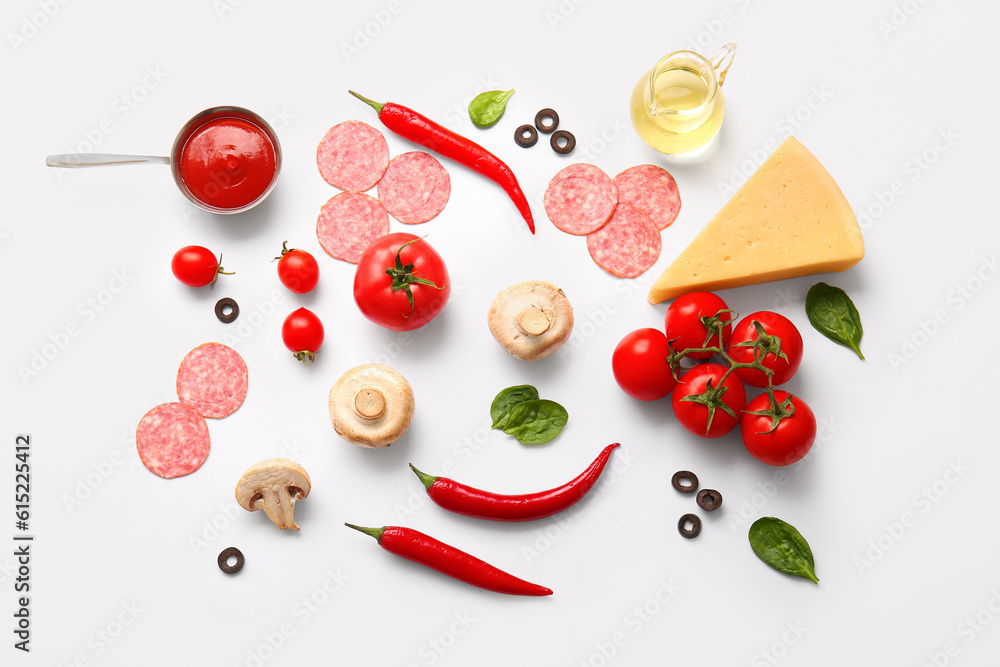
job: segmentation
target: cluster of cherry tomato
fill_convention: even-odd
[[[214,286],[219,275],[231,273],[223,270],[221,263],[221,255],[217,258],[211,250],[202,246],[191,245],[182,248],[175,253],[171,262],[171,268],[174,275],[181,283],[193,287]],[[287,316],[282,326],[282,339],[286,347],[294,353],[295,357],[304,363],[307,357],[313,361],[322,344],[325,335],[322,323],[316,314],[304,307],[296,310]],[[315,258],[307,251],[287,248],[287,241],[283,246],[278,261],[277,269],[279,280],[291,291],[298,294],[308,293],[317,286],[319,278],[319,267]]]
[[[305,364],[307,358],[313,362],[324,340],[325,332],[321,321],[317,315],[308,309],[301,307],[288,315],[282,325],[282,339],[287,349],[293,352],[295,358]],[[317,286],[319,278],[319,267],[315,258],[307,251],[296,249],[289,250],[285,241],[280,256],[276,258],[278,262],[277,269],[279,279],[286,288],[297,294],[304,294],[310,292]]]
[[[691,433],[706,438],[721,437],[739,426],[744,445],[752,456],[769,465],[788,465],[801,459],[811,448],[816,436],[816,419],[809,406],[797,396],[775,388],[791,379],[800,365],[803,349],[802,337],[793,323],[782,315],[768,311],[755,312],[733,324],[735,314],[719,296],[708,292],[695,292],[675,299],[666,313],[665,330],[646,328],[630,332],[616,347],[612,360],[614,376],[620,387],[633,398],[646,401],[659,400],[671,394],[673,411],[679,422]],[[765,390],[748,401],[746,385]],[[683,359],[698,362],[693,366],[680,364]],[[726,363],[718,363],[712,358],[720,358]]]
[[[354,284],[354,298],[361,312],[370,320],[383,327],[398,331],[409,331],[425,325],[439,314],[447,302],[451,288],[450,279],[442,257],[420,237],[405,232],[384,235],[371,244],[359,262]],[[316,314],[303,307],[289,314],[282,325],[282,341],[300,362],[313,361],[323,342],[325,335],[322,323]],[[171,265],[174,276],[183,284],[193,287],[213,286],[220,274],[231,274],[221,267],[221,258],[205,247],[192,245],[180,249],[173,257]],[[292,292],[302,295],[311,291],[318,285],[319,267],[315,258],[307,251],[287,248],[287,241],[276,259],[279,281]]]

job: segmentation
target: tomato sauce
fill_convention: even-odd
[[[249,206],[266,194],[277,175],[276,147],[269,134],[256,123],[240,117],[226,116],[212,119],[191,131],[177,157],[180,180],[193,197],[208,207],[218,209],[239,209]]]

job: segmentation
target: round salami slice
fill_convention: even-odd
[[[389,160],[389,153],[386,140],[379,130],[361,121],[351,120],[340,123],[330,129],[323,138],[317,148],[317,164],[321,175],[327,182],[336,187],[349,192],[362,192],[371,188],[378,182],[384,173]]]
[[[661,251],[661,242],[660,231],[648,216],[627,204],[620,203],[607,223],[599,230],[587,236],[587,246],[592,257],[599,266],[613,275],[625,278],[635,278],[655,264]]]
[[[154,474],[167,479],[187,475],[198,470],[208,457],[210,449],[209,431],[205,418],[193,409],[177,402],[158,405],[145,414],[138,425],[136,433],[136,443],[139,456],[143,464]]]
[[[429,221],[441,212],[449,200],[451,187],[449,174],[436,158],[424,152],[410,152],[399,155],[391,160],[382,179],[378,183],[378,198],[390,215],[405,224],[419,224]]]
[[[242,404],[246,397],[248,386],[248,369],[243,359],[235,350],[219,343],[213,343],[200,345],[186,355],[179,367],[177,378],[177,392],[181,402],[207,418],[223,418],[235,412]]]
[[[372,241],[389,233],[389,218],[385,209],[378,200],[363,193],[340,193],[329,200],[322,208],[318,218],[316,231],[319,243],[327,253],[335,258],[356,264]]]
[[[599,229],[606,223],[614,211],[618,201],[617,188],[611,178],[602,170],[594,165],[579,163],[564,168],[549,183],[544,198],[544,207],[549,218],[556,227],[565,232],[575,235],[586,235]]]
[[[659,166],[648,164],[628,168],[613,179],[618,189],[618,197],[620,202],[629,204],[634,208],[650,217],[659,230],[665,229],[676,219],[681,207],[681,201],[675,180],[671,174]]]

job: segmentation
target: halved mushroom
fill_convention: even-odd
[[[376,448],[388,446],[400,438],[406,431],[411,423],[414,411],[414,397],[410,385],[398,371],[382,364],[369,364],[354,368],[343,375],[333,386],[329,396],[329,410],[332,424],[337,433],[346,440],[361,447]]]
[[[299,464],[285,458],[274,458],[259,462],[247,470],[238,482],[236,489],[236,497],[240,506],[249,511],[264,510],[270,520],[282,529],[300,529],[294,520],[293,511],[295,502],[308,496],[311,486],[310,478],[304,469]]]
[[[522,360],[535,360],[544,358],[560,348],[571,334],[574,320],[572,307],[562,290],[550,283],[542,281],[525,281],[511,286],[500,292],[491,305],[488,316],[489,328],[495,339],[507,352]]]

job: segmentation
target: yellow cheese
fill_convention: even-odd
[[[693,291],[722,289],[830,271],[843,271],[860,261],[864,254],[862,235],[853,211],[834,180],[816,158],[796,139],[788,137],[748,180],[655,282],[648,295],[649,303],[657,303]]]

